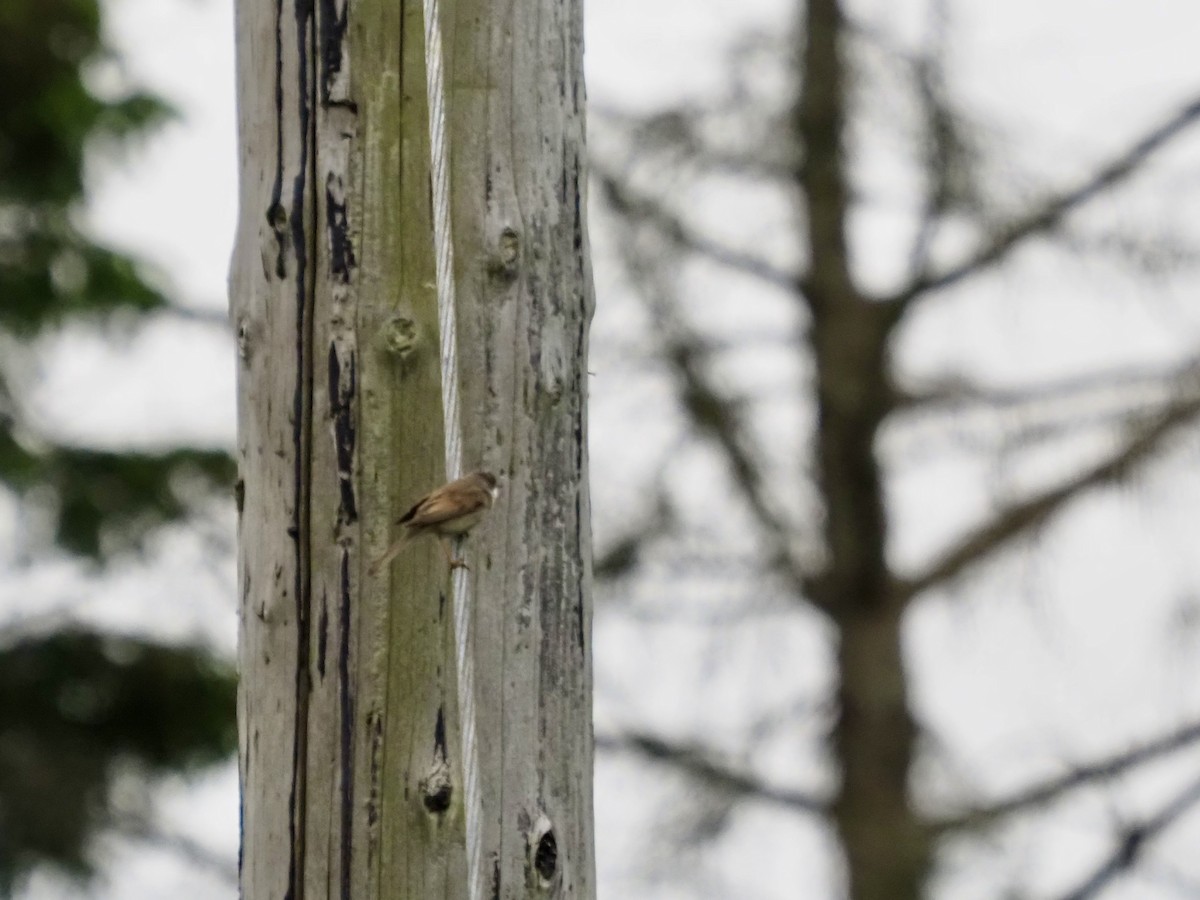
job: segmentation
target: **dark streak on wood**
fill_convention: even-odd
[[[292,413],[294,465],[293,484],[294,493],[293,518],[289,531],[296,543],[294,594],[296,617],[296,671],[292,782],[289,794],[289,817],[290,843],[287,899],[304,900],[305,832],[308,712],[311,683],[309,668],[311,589],[309,569],[308,523],[310,506],[312,361],[310,309],[312,294],[307,263],[309,257],[305,225],[311,196],[310,152],[314,138],[310,113],[310,77],[308,69],[312,0],[294,0],[298,66],[297,74],[299,165],[292,186],[292,204],[290,212],[291,249],[295,256],[296,356],[298,363]],[[280,160],[276,175],[277,182],[282,183],[282,85],[277,85],[280,144]],[[277,66],[282,61],[282,1],[277,0]]]
[[[326,222],[330,251],[330,276],[342,284],[350,284],[356,263],[353,244],[350,238],[344,184],[341,175],[331,172],[326,175],[325,191],[326,207]]]
[[[528,394],[531,389],[536,393],[540,393],[543,387],[541,376],[542,346],[542,335],[546,309],[546,305],[541,299],[544,295],[539,265],[526,266],[525,279],[527,295],[530,299],[529,305],[529,317],[526,323],[529,335],[529,357],[528,362],[530,377],[522,381],[522,402],[528,409]],[[529,242],[536,247],[541,238],[539,234]]]
[[[275,103],[276,127],[275,143],[276,149],[275,170],[271,193],[271,201],[266,212],[266,219],[275,236],[277,248],[276,254],[275,277],[282,279],[286,277],[286,238],[280,227],[280,222],[285,217],[281,204],[282,190],[284,137],[283,132],[284,121],[282,68],[283,62],[283,0],[275,0]]]
[[[585,469],[586,425],[585,415],[588,385],[585,365],[581,363],[576,373],[577,380],[573,393],[576,404],[573,427],[575,494],[575,516],[574,520],[576,547],[581,545],[589,524],[586,519],[582,500],[588,488]],[[575,608],[576,618],[576,639],[582,658],[586,659],[586,636],[585,615],[586,591],[584,580],[587,570],[577,560],[574,569],[577,581]],[[578,360],[586,360],[589,317],[586,312],[578,317],[575,353]],[[576,198],[578,211],[578,181],[576,181],[577,194]],[[576,227],[581,229],[581,224],[577,222]]]
[[[372,827],[379,822],[380,778],[380,758],[382,747],[382,718],[378,710],[374,710],[366,717],[370,740],[369,775],[369,786],[368,797],[366,805],[368,825]]]
[[[575,152],[573,163],[573,226],[572,231],[573,237],[572,244],[578,266],[581,271],[584,265],[584,225],[582,203],[582,192],[580,188],[581,168],[578,151]]]
[[[239,825],[239,842],[237,858],[238,885],[242,890],[239,895],[244,896],[244,882],[243,878],[246,837],[245,832],[245,796],[243,791],[239,791],[238,813]],[[246,759],[246,767],[248,773],[250,764],[248,753]]]
[[[352,816],[354,804],[353,760],[354,742],[354,694],[352,689],[350,668],[351,586],[348,548],[341,549],[339,595],[338,689],[340,713],[340,761],[341,773],[340,796],[341,807],[340,812],[341,894],[342,900],[350,900],[352,879]]]
[[[341,71],[344,41],[350,4],[351,0],[345,0],[341,15],[337,15],[337,0],[320,0],[320,34],[321,100],[324,106],[340,106],[356,112],[356,104],[348,100],[330,100],[331,85]]]
[[[274,86],[276,127],[275,144],[276,149],[275,170],[271,193],[271,201],[265,214],[268,225],[273,231],[276,242],[276,255],[275,276],[281,279],[286,277],[286,242],[278,227],[280,217],[283,169],[283,129],[284,119],[282,69],[283,61],[283,0],[275,0],[275,82]],[[293,777],[288,802],[289,854],[287,887],[284,896],[286,900],[295,900],[299,871],[295,849],[296,824],[296,797],[295,790],[296,742],[293,746]],[[248,578],[245,586],[248,594],[249,584]]]
[[[434,756],[439,759],[444,759],[448,758],[447,750],[444,711],[443,707],[439,705],[435,724],[434,743]]]
[[[328,355],[328,390],[330,406],[330,414],[333,424],[339,493],[338,519],[342,525],[354,523],[358,518],[353,481],[353,464],[356,435],[354,420],[352,413],[356,390],[356,367],[355,354],[351,351],[346,369],[346,376],[343,381],[336,344],[330,343]]]
[[[326,656],[328,632],[328,618],[327,595],[323,590],[318,625],[317,669],[319,677],[323,682],[326,672]]]

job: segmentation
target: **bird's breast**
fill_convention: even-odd
[[[437,527],[438,533],[445,535],[460,535],[469,532],[481,519],[485,511],[483,509],[440,523]]]

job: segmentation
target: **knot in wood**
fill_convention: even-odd
[[[495,246],[489,256],[487,264],[488,274],[499,281],[509,282],[516,279],[518,273],[521,251],[519,234],[512,226],[506,226],[500,232],[497,238]]]
[[[388,318],[384,325],[382,336],[383,347],[386,352],[401,362],[407,362],[416,352],[420,343],[420,329],[416,321],[404,315],[397,314]]]
[[[449,766],[445,758],[440,758],[431,770],[419,783],[423,804],[429,813],[439,815],[449,809],[451,803],[453,791]]]
[[[288,221],[288,215],[286,207],[282,204],[277,202],[271,205],[268,209],[266,218],[269,225],[276,234],[281,234],[286,232]]]
[[[254,342],[253,327],[246,319],[240,318],[237,325],[237,338],[238,356],[244,362],[248,362],[252,354]]]

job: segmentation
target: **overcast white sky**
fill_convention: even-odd
[[[995,762],[994,778],[1004,783],[1017,736],[991,734],[987,723],[1010,717],[974,715],[965,729],[962,709],[1024,707],[1030,721],[1061,725],[1064,714],[1092,723],[1112,706],[1138,709],[1138,697],[1155,696],[1156,720],[1198,708],[1197,691],[1137,674],[1160,646],[1166,611],[1107,602],[1102,620],[1092,612],[1095,602],[1120,594],[1122,579],[1151,595],[1196,578],[1193,569],[1171,561],[1194,556],[1194,495],[1183,494],[1147,532],[1134,536],[1114,525],[1131,514],[1119,501],[1098,501],[1074,538],[1058,546],[1049,579],[1071,572],[1070,601],[1032,616],[1026,600],[1018,612],[977,609],[969,615],[931,604],[911,631],[915,657],[956,661],[962,676],[951,683],[937,679],[938,664],[915,665],[916,689],[926,712]],[[1200,84],[1196,47],[1200,16],[1194,0],[1016,0],[953,3],[957,91],[1014,131],[1040,135],[1021,151],[1061,160],[1065,177],[1171,111]],[[221,310],[237,203],[231,0],[108,0],[110,31],[127,56],[131,75],[179,105],[184,118],[117,165],[97,165],[90,220],[98,234],[153,261],[189,305]],[[139,428],[137,439],[153,443],[183,439],[230,446],[234,432],[233,365],[226,342],[205,329],[163,325],[117,350],[84,340],[67,341],[47,359],[41,393],[46,419],[62,431],[117,442]],[[783,0],[592,0],[587,7],[587,73],[591,100],[643,110],[682,96],[700,98],[722,84],[721,52],[743,27],[783,28],[790,4]],[[203,571],[204,549],[179,535],[164,542],[164,557],[113,578],[89,598],[84,613],[128,628],[148,620],[157,631],[178,635],[200,634],[231,651],[235,640],[230,569],[180,583],[179,571]],[[969,309],[911,336],[906,352],[915,372],[927,361],[984,360],[994,373],[1015,378],[1054,354],[1037,352],[1037,337],[1020,328],[1036,314],[1022,304],[1003,320],[1033,346],[1025,364],[994,340],[996,322]],[[1180,335],[1200,335],[1195,303],[1178,317],[1104,309],[1096,331],[1061,329],[1045,336],[1067,358],[1154,358],[1181,346]],[[977,470],[950,466],[900,483],[896,498],[902,522],[910,509],[914,529],[899,528],[898,559],[917,559],[969,514],[962,505],[930,510],[930,492],[980,493]],[[168,853],[125,848],[97,897],[233,896],[216,881],[199,876]],[[231,855],[236,847],[236,777],[230,767],[192,786],[172,785],[166,809],[177,826]],[[634,818],[606,805],[606,798],[635,796],[644,788],[626,765],[602,766],[599,796],[601,885],[610,900],[627,895],[621,836]],[[1079,679],[1113,678],[1103,692],[1075,704],[1069,676],[1051,682],[1050,697],[1040,694],[1041,677],[1011,691],[992,685],[989,673],[1009,665],[1017,644],[1024,668],[1061,668],[1055,636],[1086,627],[1094,636],[1068,666]],[[75,603],[82,576],[63,563],[0,584],[0,607],[19,595],[38,597],[41,608]],[[799,857],[783,852],[772,867],[759,843],[760,879],[741,897],[791,897]],[[751,809],[738,831],[752,841],[770,828],[772,846],[820,841],[779,816]],[[860,0],[856,9],[919,40],[922,3]],[[645,692],[645,715],[665,715],[700,669],[681,664],[680,683]],[[644,677],[614,655],[598,667],[621,692],[635,690]],[[1094,566],[1095,546],[1123,545],[1123,564],[1114,569]],[[883,249],[863,266],[864,279],[885,281],[893,270]],[[865,246],[891,247],[886,221],[858,235]],[[618,410],[621,398],[606,394],[602,370],[594,381],[597,410]],[[42,878],[30,897],[74,896],[73,889]],[[601,624],[599,654],[627,635],[620,624]],[[1064,755],[1085,756],[1097,733],[1085,727]],[[601,293],[596,331],[619,330]],[[1177,897],[1141,888],[1112,898]],[[594,444],[595,469],[605,472],[607,446]],[[1010,592],[1026,570],[994,587]],[[1090,834],[1079,837],[1080,853],[1096,846]],[[1007,630],[1011,644],[981,640]],[[1124,331],[1130,342],[1114,346],[1110,335]],[[1178,489],[1159,485],[1152,502]],[[653,897],[692,896],[664,888]],[[1064,318],[1077,315],[1065,297]],[[727,842],[719,853],[740,852]]]

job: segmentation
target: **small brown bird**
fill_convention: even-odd
[[[425,534],[435,534],[451,568],[466,567],[466,563],[453,558],[445,540],[449,537],[466,535],[482,518],[491,507],[499,492],[497,480],[490,472],[478,471],[441,486],[421,499],[396,522],[405,526],[405,533],[391,545],[385,554],[369,566],[368,574],[373,576],[385,567],[415,539]]]

